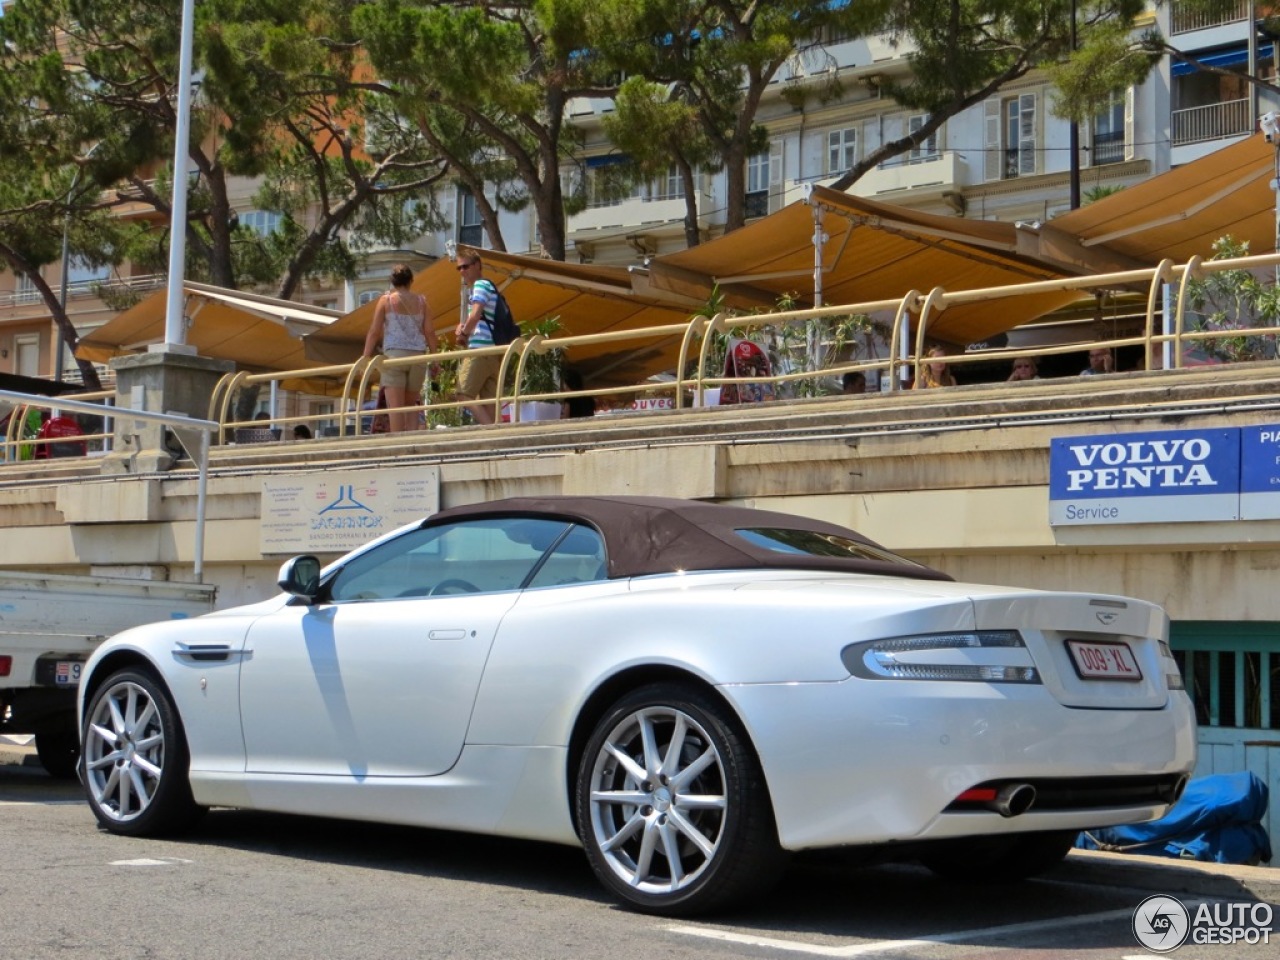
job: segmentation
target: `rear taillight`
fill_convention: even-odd
[[[9,676],[12,668],[12,656],[0,656],[0,677],[5,677]]]
[[[1042,680],[1018,631],[959,631],[955,632],[899,637],[854,644],[842,650],[842,661],[852,675],[866,679],[909,680],[1039,684]]]

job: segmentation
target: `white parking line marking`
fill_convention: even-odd
[[[163,866],[192,863],[193,861],[180,858],[139,858],[137,859],[123,860],[110,862],[111,866]]]
[[[886,941],[840,946],[827,946],[698,927],[678,926],[667,928],[669,932],[749,946],[829,957],[846,958],[866,956],[908,948],[975,939],[981,942],[989,939],[1075,926],[1094,924],[1133,916],[1133,908],[1079,916],[1026,922],[1001,926],[936,934],[917,939]]]
[[[84,801],[80,799],[73,800],[55,800],[33,801],[12,801],[0,800],[0,807],[35,806],[64,806],[83,805]]]

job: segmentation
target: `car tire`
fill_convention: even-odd
[[[710,695],[688,685],[654,684],[636,690],[615,703],[596,724],[579,764],[575,799],[578,829],[591,866],[601,883],[626,905],[642,912],[670,916],[686,916],[727,908],[764,892],[776,882],[785,864],[762,771],[749,741],[730,711]]]
[[[179,832],[191,826],[204,811],[193,800],[189,779],[189,755],[182,724],[168,691],[151,673],[128,668],[109,676],[94,694],[85,713],[83,736],[83,779],[88,801],[98,821],[110,832],[134,836],[154,836]]]
[[[1077,832],[1044,832],[968,839],[944,842],[934,851],[920,857],[920,861],[931,871],[945,879],[968,883],[1011,883],[1039,875],[1063,860],[1074,844]]]
[[[50,776],[56,779],[67,780],[74,779],[80,752],[79,740],[73,722],[69,726],[43,730],[36,733],[35,744],[37,755],[41,765]]]

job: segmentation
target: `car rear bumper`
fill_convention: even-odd
[[[968,683],[859,681],[852,679],[835,683],[739,685],[720,688],[745,719],[763,765],[783,847],[795,849],[1043,830],[1069,830],[1150,820],[1165,813],[1168,792],[1117,789],[1137,778],[1162,778],[1169,785],[1194,768],[1196,744],[1194,717],[1186,695],[1174,692],[1160,710],[1100,710],[1063,707],[1041,686]],[[1011,818],[988,809],[947,809],[964,790],[991,782],[1040,784],[1045,802]],[[1096,788],[1071,791],[1071,783]]]

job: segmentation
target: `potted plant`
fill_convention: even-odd
[[[541,352],[529,351],[526,355],[519,392],[521,396],[558,393],[562,391],[561,372],[563,351],[557,347]],[[521,400],[519,421],[561,419],[561,401],[544,400]],[[538,335],[548,340],[561,330],[562,326],[559,316],[552,316],[521,324],[521,335],[527,339]]]

